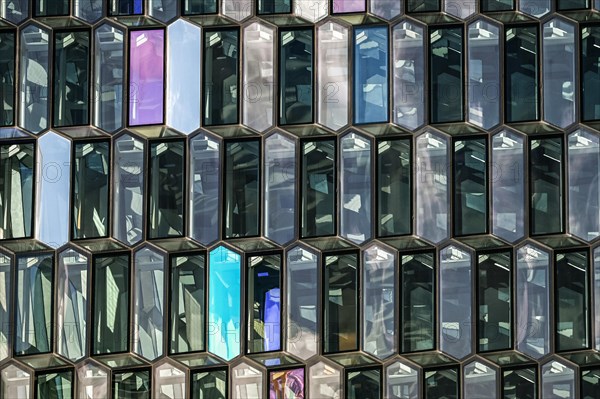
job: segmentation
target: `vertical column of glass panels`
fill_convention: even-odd
[[[517,249],[516,303],[515,307],[517,322],[516,326],[517,340],[516,349],[532,357],[537,359],[548,353],[550,349],[550,311],[549,264],[549,254],[529,245]]]
[[[447,137],[429,132],[416,137],[416,154],[417,160],[415,181],[416,191],[416,235],[437,243],[448,237],[449,233],[449,212],[450,194],[448,176],[449,161],[448,150],[449,145]]]
[[[600,186],[598,180],[600,173],[600,140],[598,136],[580,128],[568,136],[568,164],[569,200],[569,233],[588,241],[593,239],[600,235]]]
[[[483,398],[498,399],[497,378],[496,371],[483,362],[475,361],[464,366],[463,373],[463,385],[464,399],[478,399]]]
[[[263,398],[263,373],[259,370],[243,362],[232,369],[232,399],[258,398]]]
[[[187,0],[183,2],[181,10],[181,14],[184,15],[213,14],[217,12],[217,0]]]
[[[40,17],[43,16],[62,16],[69,15],[69,8],[70,0],[56,0],[52,1],[44,0],[34,0],[34,16]]]
[[[597,67],[597,61],[600,57],[600,26],[586,26],[581,29],[581,105],[582,120],[587,121],[600,119],[600,90],[597,89],[600,85],[600,71]]]
[[[279,124],[288,124],[311,123],[313,119],[313,29],[301,29],[289,30],[281,29],[279,33],[279,47],[280,51],[279,68]]]
[[[191,377],[191,399],[202,399],[205,394],[208,397],[213,397],[216,399],[227,399],[227,387],[228,385],[227,370],[215,370],[206,372],[202,371],[193,373]]]
[[[221,246],[210,252],[208,282],[209,280],[208,297],[208,351],[226,360],[230,360],[240,354],[241,304],[241,256],[225,247]]]
[[[429,62],[430,72],[429,81],[430,123],[436,123],[455,122],[463,120],[463,93],[464,89],[463,66],[463,26],[454,27],[434,27],[429,30],[429,43],[430,47]]]
[[[335,140],[322,140],[318,141],[302,142],[302,157],[301,218],[301,237],[322,236],[335,234],[336,215],[335,204],[336,199],[335,190],[336,185],[335,176],[336,161],[335,156]]]
[[[165,362],[154,369],[154,397],[168,399],[177,399],[187,397],[187,392],[186,376],[185,372],[181,370],[169,362]]]
[[[552,360],[541,367],[541,394],[543,398],[575,397],[575,388],[576,382],[575,371],[571,368],[557,361]]]
[[[485,137],[476,139],[462,139],[454,141],[453,168],[454,191],[453,216],[453,228],[455,236],[459,236],[486,233],[488,221],[487,200],[487,183],[488,179],[487,166],[487,147]]]
[[[128,398],[145,399],[151,399],[151,374],[149,370],[137,370],[133,371],[126,371],[113,374],[112,387],[113,399],[124,399]]]
[[[235,28],[217,31],[204,31],[203,86],[203,125],[212,125],[234,124],[238,123],[238,79],[239,67],[238,63],[239,33]]]
[[[0,31],[0,100],[3,104],[2,111],[0,114],[0,126],[9,126],[14,124],[15,108],[15,72],[16,52],[15,47],[16,35],[14,31]],[[4,8],[0,8],[0,17],[6,18],[1,12]]]
[[[371,142],[356,133],[350,132],[341,139],[340,201],[340,230],[342,236],[357,243],[361,243],[371,238],[372,234],[371,222],[372,216],[372,205]]]
[[[208,244],[219,238],[220,220],[219,211],[221,179],[220,143],[206,135],[200,134],[195,136],[189,141],[190,149],[189,159],[190,165],[189,189],[190,213],[190,237],[204,244]]]
[[[418,371],[411,367],[399,361],[385,367],[385,381],[384,385],[386,398],[392,398],[407,399],[420,397],[420,377]]]
[[[348,123],[348,86],[349,82],[348,61],[348,29],[331,21],[317,27],[318,52],[317,63],[317,77],[319,84],[317,84],[318,118],[318,123],[337,131]]]
[[[29,9],[29,0],[15,0],[5,3],[0,6],[0,17],[16,24],[28,17]]]
[[[425,120],[425,40],[424,29],[412,22],[404,21],[393,27],[393,63],[392,67],[394,72],[393,83],[393,121],[398,124],[409,129],[413,130],[422,125]]]
[[[77,379],[77,388],[76,399],[85,399],[108,398],[108,375],[105,371],[93,363],[88,361],[79,364],[76,371]]]
[[[396,315],[396,293],[397,281],[395,256],[391,253],[378,246],[372,246],[364,252],[362,301],[363,325],[362,332],[363,350],[379,358],[383,359],[393,354],[397,349],[397,337],[395,333],[398,326]]]
[[[366,0],[332,0],[332,8],[333,14],[350,13],[358,13],[366,11]]]
[[[355,27],[354,33],[354,123],[368,123],[387,122],[388,118],[388,30],[387,26],[376,26],[374,27]]]
[[[505,80],[505,122],[514,122],[539,120],[538,71],[538,25],[505,26],[505,40],[504,44],[505,58],[505,68],[504,72]]]
[[[13,322],[12,304],[14,300],[13,298],[12,279],[13,274],[11,258],[1,253],[0,254],[0,360],[3,360],[7,358],[11,352],[9,346],[12,330],[11,326]]]
[[[547,138],[530,140],[530,192],[530,218],[531,222],[530,231],[532,235],[558,233],[563,231],[563,171],[562,162],[563,144],[562,137],[551,137]]]
[[[143,0],[109,0],[109,15],[113,16],[124,15],[133,15],[142,14],[143,10]]]
[[[161,29],[139,30],[130,32],[129,55],[129,125],[163,124],[164,102],[164,37],[165,31]]]
[[[19,65],[20,77],[20,97],[19,126],[33,133],[38,133],[48,127],[48,112],[49,58],[49,32],[34,25],[30,25],[23,29],[20,36],[20,61]]]
[[[109,141],[94,141],[90,142],[74,142],[74,157],[72,204],[71,219],[72,239],[106,237],[109,233],[108,229],[110,164]]]
[[[264,216],[265,236],[282,245],[290,241],[294,238],[296,231],[295,227],[296,223],[296,143],[281,134],[277,133],[265,139],[264,178]]]
[[[323,308],[324,313],[323,332],[323,353],[329,353],[358,350],[358,323],[359,319],[358,298],[358,260],[356,254],[337,255],[324,256],[324,289]]]
[[[346,390],[345,397],[348,399],[358,399],[362,398],[377,399],[381,399],[381,371],[378,369],[369,369],[365,370],[353,370],[347,372]]]
[[[92,354],[95,355],[128,351],[129,345],[129,315],[130,293],[130,260],[128,254],[117,254],[97,257],[93,259],[93,287]]]
[[[468,60],[468,121],[487,130],[500,123],[501,98],[500,81],[501,72],[500,65],[500,29],[495,25],[486,21],[476,21],[468,26],[467,56]]]
[[[93,124],[104,130],[110,132],[120,129],[123,125],[123,109],[124,95],[123,91],[124,81],[124,32],[111,25],[105,24],[97,28],[94,35],[95,39],[94,98],[93,107],[94,105]]]
[[[200,28],[180,18],[169,26],[167,32],[167,86],[166,109],[166,124],[181,132],[188,134],[200,127],[201,117],[201,60],[202,38]]]
[[[31,377],[29,373],[11,364],[4,368],[1,373],[1,379],[2,383],[0,386],[0,391],[5,398],[15,398],[22,399],[30,397],[30,390],[32,390],[30,383]]]
[[[301,399],[305,397],[305,384],[304,379],[305,373],[304,368],[298,368],[294,369],[291,369],[279,371],[269,371],[269,391],[270,397],[285,397],[286,394],[289,399]]]

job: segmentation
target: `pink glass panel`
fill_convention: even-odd
[[[366,4],[365,0],[333,0],[333,13],[343,13],[362,12],[366,12]]]

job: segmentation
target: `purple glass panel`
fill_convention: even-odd
[[[361,12],[365,12],[366,8],[366,4],[365,0],[333,0],[333,13],[344,13]]]
[[[304,399],[304,371],[303,367],[298,369],[280,371],[275,371],[270,373],[270,399],[279,399],[283,398],[290,399]]]
[[[129,71],[130,75],[129,120],[129,125],[163,124],[164,94],[164,30],[140,30],[130,32],[130,64]]]

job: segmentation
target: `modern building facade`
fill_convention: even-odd
[[[160,398],[227,399],[600,398],[600,1],[579,0],[5,0],[0,2],[0,393],[2,399],[99,399]]]

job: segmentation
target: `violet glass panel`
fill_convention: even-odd
[[[304,398],[304,368],[299,368],[290,370],[274,371],[270,373],[270,399],[284,398],[295,399],[299,399]]]
[[[333,13],[344,13],[361,12],[365,12],[366,5],[364,0],[333,0]]]

